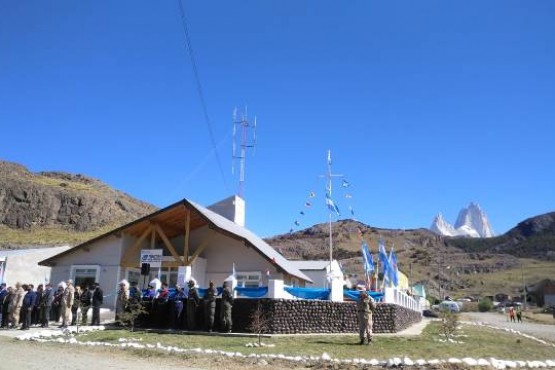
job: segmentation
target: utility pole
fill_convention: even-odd
[[[524,276],[523,264],[521,262],[521,273],[522,279],[524,300],[523,303],[523,310],[526,311],[527,301],[526,286]]]

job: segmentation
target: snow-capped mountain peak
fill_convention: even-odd
[[[439,235],[452,236],[456,235],[456,232],[453,226],[444,219],[441,213],[439,213],[434,219],[432,224],[430,228],[430,230]]]
[[[477,203],[471,202],[467,208],[461,209],[457,218],[455,225],[453,226],[443,219],[441,213],[435,217],[430,230],[437,234],[447,236],[485,237],[491,237],[495,236],[494,232],[485,213]]]

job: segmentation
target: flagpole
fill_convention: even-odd
[[[343,177],[343,174],[333,174],[331,168],[332,163],[331,156],[331,150],[328,149],[327,156],[327,170],[326,174],[321,177],[325,177],[326,181],[326,189],[327,193],[326,202],[331,202],[335,208],[335,212],[339,215],[339,212],[332,199],[332,177]],[[331,275],[333,256],[333,251],[332,228],[332,211],[328,203],[329,217],[329,247],[330,269],[330,273]]]

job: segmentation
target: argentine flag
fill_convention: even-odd
[[[336,213],[337,216],[341,215],[340,214],[340,212],[337,206],[331,198],[329,194],[330,193],[326,193],[326,204],[329,210]]]

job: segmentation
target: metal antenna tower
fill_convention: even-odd
[[[252,148],[254,152],[256,144],[256,116],[252,125],[249,121],[247,113],[247,109],[246,106],[244,111],[239,113],[237,108],[234,109],[233,114],[233,133],[232,156],[232,174],[235,174],[235,160],[239,160],[240,165],[239,174],[239,189],[237,195],[244,199],[245,175],[245,167],[246,153],[247,149]]]

